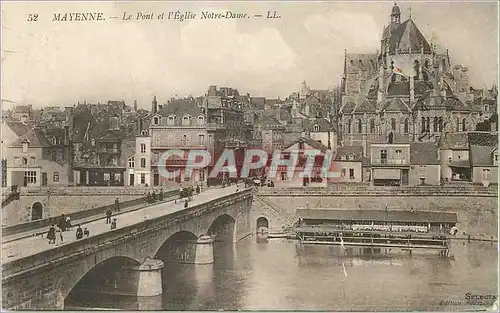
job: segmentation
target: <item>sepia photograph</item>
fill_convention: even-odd
[[[499,9],[498,1],[2,1],[1,5],[1,245],[2,311],[232,311],[445,312],[499,311],[498,146]]]

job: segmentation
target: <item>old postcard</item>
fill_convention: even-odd
[[[498,311],[498,5],[496,1],[299,2],[229,1],[43,2],[1,1],[1,38],[2,298],[2,310],[95,310],[266,311]]]

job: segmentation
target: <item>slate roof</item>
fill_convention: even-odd
[[[348,114],[352,113],[356,105],[354,102],[347,102],[341,109],[342,113],[347,114]]]
[[[486,146],[493,147],[497,146],[498,142],[498,135],[487,132],[483,132],[477,131],[475,132],[469,132],[447,133],[441,139],[441,149],[460,150],[468,150],[470,146],[476,145],[477,146]]]
[[[295,143],[302,142],[322,152],[326,152],[328,149],[328,147],[317,141],[306,137],[300,137],[295,140],[296,141],[291,142],[286,145],[284,145],[283,150],[285,150],[290,147],[294,145]]]
[[[390,82],[388,86],[388,96],[401,96],[409,98],[410,94],[410,87],[408,81],[404,81],[402,82]],[[422,81],[414,81],[414,97],[418,97],[422,95],[432,87],[426,83]]]
[[[398,98],[392,98],[394,99],[389,99],[385,102],[384,106],[383,111],[388,112],[404,112],[406,113],[411,111],[404,101]]]
[[[160,109],[157,113],[162,116],[170,116],[168,115],[182,116],[187,114],[192,116],[196,116],[203,113],[203,109],[197,105],[193,98],[184,98],[180,99],[175,99],[170,101]],[[209,97],[206,99],[210,101],[214,100],[214,103],[220,103],[220,97],[216,96],[217,97]]]
[[[270,129],[281,128],[285,129],[285,126],[282,124],[280,122],[277,118],[271,115],[264,115],[260,122],[258,123],[265,129]]]
[[[415,165],[439,165],[440,161],[438,158],[439,149],[437,145],[429,142],[423,143],[414,142],[410,144],[410,164]]]
[[[353,112],[354,113],[376,113],[376,101],[372,100],[365,99],[362,101],[354,107]]]
[[[411,49],[412,52],[416,52],[420,53],[422,46],[424,49],[424,53],[431,53],[431,49],[429,44],[416,25],[411,18],[406,21],[394,27],[390,25],[384,30],[383,39],[388,39],[389,47],[389,53],[394,54],[399,47],[400,52],[407,52]]]
[[[325,118],[317,118],[313,120],[305,120],[304,123],[304,129],[313,132],[329,132],[336,131],[335,126]],[[315,131],[314,128],[315,124],[319,126],[319,131]]]
[[[414,106],[414,109],[418,110],[439,109],[443,109],[451,111],[458,111],[467,112],[471,111],[471,108],[465,104],[452,94],[447,94],[446,99],[438,92],[434,91],[427,91],[423,96],[419,98]]]
[[[475,167],[476,166],[493,166],[493,152],[497,149],[490,147],[492,146],[487,146],[471,145],[470,150],[470,156],[471,166]]]
[[[469,145],[474,145],[485,146],[494,147],[498,145],[498,134],[494,134],[487,132],[467,132],[467,137]]]
[[[361,146],[345,146],[341,147],[338,147],[336,151],[335,158],[336,161],[358,162],[362,162],[363,160],[363,147]],[[354,155],[354,160],[349,160],[348,157],[350,155]],[[345,156],[345,160],[342,160],[342,156]]]
[[[264,97],[251,97],[250,102],[252,107],[256,107],[262,109],[264,109],[265,108],[266,98]]]
[[[458,217],[456,212],[415,211],[413,212],[406,210],[375,210],[341,209],[298,209],[296,214],[304,219],[342,220],[369,221],[407,222],[420,222],[424,223],[431,222],[454,223],[458,223]]]
[[[17,136],[21,136],[25,134],[35,127],[30,123],[27,123],[25,124],[19,121],[15,120],[8,120],[7,119],[6,124]]]
[[[19,138],[10,145],[10,147],[22,147],[22,144],[26,139],[29,143],[29,147],[35,147],[40,148],[51,147],[52,145],[43,132],[41,128],[35,128]]]

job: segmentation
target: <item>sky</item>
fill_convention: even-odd
[[[372,53],[380,49],[380,40],[383,27],[388,24],[393,2],[182,2],[77,2],[65,3],[37,2],[25,3],[16,1],[10,3],[2,2],[2,77],[1,90],[2,106],[7,108],[14,103],[31,104],[35,107],[50,105],[72,105],[80,101],[92,102],[123,99],[131,106],[136,99],[140,108],[149,108],[154,94],[162,104],[173,96],[202,95],[213,85],[237,88],[240,93],[271,98],[283,98],[300,89],[303,80],[313,89],[327,89],[339,85],[343,69],[344,49],[352,53]],[[496,2],[412,2],[398,1],[402,13],[401,21],[408,19],[411,7],[412,18],[429,42],[433,41],[442,49],[448,49],[452,63],[468,66],[471,84],[479,88],[490,87],[498,80],[498,10]],[[124,21],[120,18],[126,12],[136,16],[137,12],[159,14],[177,10],[198,14],[196,19],[183,21],[171,20]],[[245,19],[202,20],[198,18],[203,11],[246,13],[252,15],[275,11],[282,17],[278,19],[255,18]],[[103,22],[52,22],[53,13],[102,12],[107,19]],[[30,12],[39,14],[36,22],[26,22]]]

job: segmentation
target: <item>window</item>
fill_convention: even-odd
[[[426,129],[426,124],[425,126],[426,121],[424,117],[422,117],[421,120],[421,133],[424,133]]]
[[[28,151],[28,142],[23,142],[22,145],[22,151],[23,153],[27,153]]]
[[[189,125],[190,123],[190,117],[188,116],[184,116],[182,120],[182,124],[185,125]]]
[[[113,151],[114,152],[118,152],[118,147],[117,143],[113,143],[113,149],[112,147]]]
[[[146,144],[142,143],[140,145],[141,154],[142,152],[143,154],[146,153]]]
[[[482,177],[483,181],[489,181],[491,178],[491,173],[490,169],[483,169],[482,172]]]
[[[21,163],[21,161],[19,157],[15,157],[14,160],[14,165],[20,165]]]
[[[146,168],[146,158],[141,158],[141,168]]]
[[[114,175],[114,179],[115,183],[120,183],[121,181],[121,174],[119,173],[115,173]]]
[[[197,124],[200,125],[204,125],[204,116],[198,116],[197,120]]]
[[[199,135],[199,144],[201,145],[205,145],[205,136],[203,135]]]
[[[37,180],[36,173],[35,171],[28,171],[24,172],[24,177],[27,184],[36,184]]]
[[[112,159],[112,165],[117,166],[118,162],[118,160],[116,156],[113,156]]]
[[[358,127],[357,127],[358,129],[358,133],[362,133],[362,123],[361,119],[358,119]]]
[[[462,120],[462,131],[466,131],[467,129],[467,124],[466,126],[467,122],[465,118]]]
[[[153,123],[154,125],[158,125],[159,123],[159,117],[157,116],[156,115],[153,119]]]
[[[28,163],[28,158],[27,157],[23,157],[22,159],[23,161],[23,165],[27,165]]]
[[[347,169],[343,168],[341,170],[341,176],[344,177],[346,176],[346,170]]]
[[[395,118],[391,118],[391,128],[394,132],[396,129],[396,120]]]
[[[487,106],[489,105],[485,105],[484,107],[484,111],[487,112],[488,112],[489,107]]]
[[[354,173],[354,169],[349,169],[349,175],[350,179],[354,179],[355,178]]]
[[[349,154],[348,156],[348,160],[354,160],[354,154]]]
[[[409,120],[407,119],[405,119],[404,124],[404,133],[409,133]]]
[[[281,172],[281,179],[282,181],[287,180],[287,173],[285,172]]]
[[[299,150],[303,150],[304,148],[304,144],[301,140],[301,142],[299,142]]]
[[[342,155],[341,158],[341,160],[346,160],[346,155]]]
[[[136,158],[133,157],[129,158],[128,163],[129,168],[134,168],[135,166],[135,159]]]
[[[140,176],[140,182],[141,184],[145,184],[146,182],[146,180],[145,173],[141,173]]]
[[[430,132],[430,117],[427,117],[426,120],[426,132]]]
[[[370,133],[375,133],[375,121],[376,120],[372,119],[370,121]]]
[[[174,125],[175,123],[175,116],[169,116],[168,118],[167,125]]]
[[[318,132],[320,130],[320,126],[318,125],[314,125],[313,130],[314,128],[314,131]]]
[[[497,161],[498,161],[498,156],[496,153],[494,156],[494,160]]]
[[[438,117],[434,117],[433,122],[433,132],[438,132],[439,125],[439,121]]]
[[[381,149],[380,154],[381,163],[384,164],[387,162],[387,150],[382,150]]]
[[[53,182],[59,182],[59,172],[54,172],[53,175]]]
[[[439,117],[439,123],[438,121],[439,125],[439,132],[442,132],[443,130],[443,117]]]
[[[187,145],[187,135],[183,135],[182,139],[181,140],[182,145],[185,146]]]
[[[199,180],[201,181],[205,181],[205,174],[204,170],[200,170],[199,175]]]
[[[31,158],[30,156],[30,165],[35,165],[36,163],[36,158],[32,156]]]
[[[348,120],[346,127],[347,129],[346,128],[347,133],[351,133],[351,120]]]

